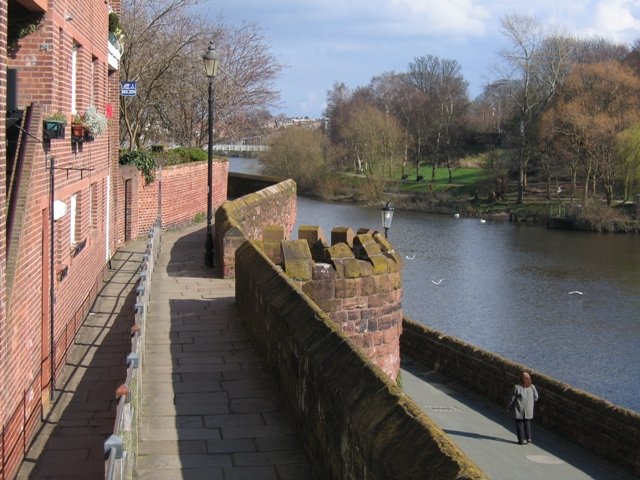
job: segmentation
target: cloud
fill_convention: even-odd
[[[433,0],[427,2],[423,0],[389,0],[396,14],[402,15],[407,23],[406,26],[420,27],[423,32],[441,33],[445,32],[454,33],[463,33],[475,35],[484,33],[486,25],[490,18],[490,13],[489,9],[472,0]]]
[[[594,15],[594,25],[590,32],[594,35],[611,38],[618,41],[625,41],[630,42],[640,36],[640,3],[636,0],[604,0],[597,3]]]
[[[416,57],[429,54],[459,61],[470,84],[472,95],[478,94],[483,84],[490,80],[493,74],[491,64],[496,61],[497,53],[506,46],[506,40],[500,32],[500,18],[508,14],[532,15],[543,25],[577,36],[605,38],[612,41],[630,43],[640,38],[640,0],[496,0],[235,0],[224,2],[204,1],[209,13],[221,13],[233,26],[245,21],[256,21],[263,29],[267,43],[280,62],[288,66],[277,83],[290,114],[319,114],[327,91],[336,82],[343,82],[352,87],[367,84],[373,76],[390,70],[401,71]]]

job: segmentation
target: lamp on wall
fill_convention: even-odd
[[[390,205],[388,200],[385,206],[383,206],[381,210],[382,216],[382,223],[384,230],[385,238],[389,237],[388,236],[388,231],[391,227],[392,222],[394,213],[394,208]]]
[[[207,202],[207,223],[205,253],[205,266],[213,267],[213,247],[212,224],[212,174],[213,152],[213,134],[214,112],[214,80],[217,74],[218,67],[220,62],[219,57],[211,42],[206,53],[203,58],[206,74],[208,78],[208,158],[207,183],[208,187]]]
[[[53,204],[53,220],[56,221],[63,217],[66,214],[67,210],[67,206],[65,202],[59,200],[55,200]]]

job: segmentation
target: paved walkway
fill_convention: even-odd
[[[161,253],[152,277],[151,300],[147,322],[142,382],[142,397],[139,424],[139,442],[136,478],[147,480],[186,479],[221,479],[300,480],[313,478],[310,466],[285,416],[278,405],[273,385],[262,366],[236,311],[234,281],[216,278],[203,265],[204,230],[200,224],[184,230],[164,232]]]
[[[594,456],[534,424],[532,444],[517,445],[514,421],[506,414],[439,375],[424,369],[409,361],[404,361],[402,368],[403,389],[414,400],[492,480],[632,480],[634,477],[605,464]]]
[[[104,480],[104,465],[103,442],[113,430],[116,410],[115,390],[126,378],[126,358],[130,350],[130,329],[134,321],[135,287],[138,282],[138,271],[146,245],[146,238],[128,244],[114,254],[112,261],[112,269],[105,274],[104,285],[69,351],[66,364],[56,383],[57,388],[53,406],[48,416],[38,431],[17,476],[18,480],[33,479]]]

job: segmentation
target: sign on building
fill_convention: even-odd
[[[121,82],[121,96],[136,96],[137,84],[136,82]]]

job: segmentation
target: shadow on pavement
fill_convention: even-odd
[[[103,443],[113,431],[117,404],[115,397],[115,389],[126,380],[126,359],[131,347],[131,327],[134,321],[135,288],[138,283],[138,270],[143,252],[120,250],[113,255],[112,264],[114,270],[110,271],[88,315],[85,319],[68,354],[66,362],[57,381],[56,397],[52,408],[36,435],[16,479],[105,479]]]

